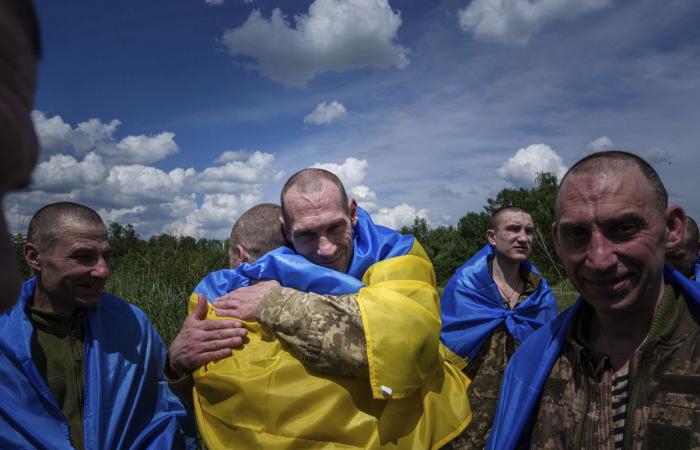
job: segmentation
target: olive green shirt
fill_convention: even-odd
[[[27,314],[34,328],[32,339],[32,358],[36,366],[46,382],[57,404],[67,419],[69,426],[71,444],[75,448],[80,450],[84,448],[83,421],[84,395],[84,310],[78,309],[70,319],[53,312],[28,306]]]

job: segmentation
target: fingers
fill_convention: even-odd
[[[224,296],[224,298],[218,299],[217,300],[213,305],[217,310],[222,309],[235,309],[235,307],[239,304],[234,300],[230,299],[226,299]]]

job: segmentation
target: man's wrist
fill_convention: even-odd
[[[277,286],[272,288],[264,295],[259,304],[256,311],[256,320],[260,323],[274,330],[274,326],[285,304],[283,293],[284,288],[280,286]]]

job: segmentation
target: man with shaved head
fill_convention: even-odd
[[[697,282],[696,267],[699,251],[700,253],[700,233],[697,224],[694,219],[688,216],[683,237],[677,246],[671,247],[667,249],[666,256],[668,263],[672,265],[683,274],[689,278],[695,278]]]
[[[30,222],[23,256],[35,276],[23,284],[18,303],[0,318],[0,399],[0,448],[177,448],[194,447],[193,424],[182,404],[170,391],[162,375],[166,349],[153,326],[141,310],[103,291],[111,272],[109,261],[110,247],[104,222],[95,211],[83,205],[69,202],[49,204],[36,212]]]
[[[530,214],[518,206],[505,206],[492,213],[486,233],[487,244],[456,271],[445,287],[441,300],[442,330],[441,339],[459,360],[471,382],[468,393],[474,416],[470,425],[460,437],[451,444],[452,448],[483,448],[494,417],[500,384],[507,362],[517,347],[536,329],[555,318],[557,314],[556,302],[547,282],[528,259],[533,245],[534,226]]]
[[[38,22],[32,3],[27,0],[0,0],[0,59],[1,63],[0,88],[0,163],[0,207],[2,207],[5,195],[28,185],[38,154],[38,144],[31,118],[37,77],[36,71],[37,61],[41,53]],[[21,281],[13,245],[9,238],[4,212],[0,217],[0,313],[10,308],[17,299]]]
[[[495,421],[487,448],[501,449],[527,445],[537,449],[580,448],[697,448],[700,441],[700,424],[696,410],[700,400],[700,390],[695,388],[700,377],[700,327],[697,321],[700,292],[695,284],[670,266],[665,266],[666,250],[679,245],[687,217],[681,207],[668,205],[668,195],[658,175],[648,163],[634,154],[617,151],[594,153],[576,163],[563,178],[556,199],[556,220],[553,226],[554,243],[569,278],[581,296],[578,302],[551,323],[532,334],[515,353],[507,369]]]
[[[208,319],[231,317],[242,320],[249,330],[247,343],[232,356],[204,366],[195,372],[195,407],[199,428],[208,447],[218,447],[234,441],[237,448],[298,447],[308,449],[343,448],[440,448],[465,428],[471,416],[466,395],[467,378],[444,358],[439,339],[439,304],[432,265],[418,242],[412,237],[378,225],[348,196],[338,177],[323,169],[305,169],[290,177],[281,193],[281,224],[292,249],[283,247],[266,254],[256,262],[225,274],[212,273],[194,290],[211,298],[227,292],[227,288],[238,288],[218,299],[208,313]]]

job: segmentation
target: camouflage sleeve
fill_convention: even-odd
[[[273,288],[262,300],[257,311],[258,322],[275,332],[280,339],[287,344],[290,350],[308,369],[331,374],[364,378],[368,377],[368,366],[365,336],[358,304],[355,295],[332,296],[301,292],[290,288]]]

